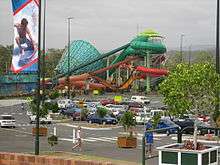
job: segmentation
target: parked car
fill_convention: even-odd
[[[99,102],[104,106],[108,104],[115,104],[115,103],[114,99],[104,99]]]
[[[127,108],[123,105],[108,104],[107,104],[105,107],[110,111],[112,112],[114,116],[117,116],[118,115],[120,111],[125,111]]]
[[[74,113],[73,111],[72,117],[73,121],[76,120],[81,120],[81,112],[82,110],[78,108],[75,108]],[[83,120],[85,120],[84,118]]]
[[[166,128],[171,127],[176,127],[178,128],[173,128],[166,130],[162,131],[158,131],[158,133],[165,133],[169,135],[169,134],[173,134],[178,132],[177,131],[180,126],[176,124],[172,121],[168,119],[160,119],[160,120],[157,125],[156,129]]]
[[[175,119],[173,120],[175,124],[179,125],[183,131],[183,133],[189,134],[193,134],[194,130],[194,123],[196,120],[198,127],[198,132],[202,135],[207,134],[210,127],[209,125],[197,119],[189,118],[185,118],[187,119]]]
[[[146,112],[142,112],[140,113],[136,116],[135,117],[136,123],[138,124],[142,124],[146,123],[149,119],[151,119],[150,113],[149,112],[145,113]]]
[[[16,127],[16,123],[15,118],[11,115],[1,115],[0,118],[0,127],[10,127],[15,128]]]
[[[105,116],[104,118],[99,117],[99,116],[95,114],[87,117],[87,122],[90,123],[106,124],[117,124],[118,123],[117,119],[109,116]]]
[[[52,123],[52,119],[49,114],[45,117],[43,117],[39,118],[39,122],[43,124],[51,124]],[[28,117],[30,117],[30,124],[35,123],[36,123],[36,115],[32,115]]]
[[[58,100],[57,103],[59,108],[63,108],[74,107],[75,105],[73,101],[69,99],[61,99],[63,100]]]
[[[133,101],[145,104],[149,104],[150,102],[150,100],[145,96],[132,96],[131,99]]]
[[[63,109],[60,113],[67,116],[71,116],[71,118],[74,114],[75,113],[81,111],[81,109],[80,108],[72,107],[71,108]]]

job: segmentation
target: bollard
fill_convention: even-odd
[[[182,131],[179,129],[177,129],[177,143],[182,143]]]
[[[77,143],[76,142],[76,138],[75,140],[76,134],[74,127],[73,130],[73,137],[72,141],[73,139],[73,144]]]
[[[56,127],[54,127],[54,136],[58,135],[56,133]]]
[[[145,165],[145,159],[146,161],[145,154],[145,144],[146,146],[145,141],[145,136],[143,136],[142,139],[142,165]]]

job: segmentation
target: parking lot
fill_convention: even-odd
[[[48,129],[48,133],[49,135],[54,133],[54,128],[55,126],[57,131],[56,133],[59,139],[58,145],[55,146],[53,150],[58,151],[71,152],[89,155],[104,157],[112,159],[125,160],[131,162],[138,163],[142,162],[141,161],[142,150],[141,141],[144,131],[144,125],[136,125],[136,135],[138,142],[137,148],[133,149],[122,149],[117,147],[117,137],[122,136],[124,132],[123,127],[119,125],[113,126],[115,127],[96,128],[87,127],[88,123],[85,121],[70,121],[66,123],[60,123],[44,124]],[[16,121],[16,128],[0,128],[0,151],[33,153],[34,149],[35,137],[31,134],[32,128],[36,125],[30,124],[30,120],[27,114],[26,109],[22,110],[20,102],[17,104],[10,104],[6,106],[1,106],[0,109],[0,114],[10,114],[14,116]],[[154,148],[164,145],[177,142],[176,134],[168,136],[165,134],[160,134],[156,133],[158,134],[154,134]],[[78,125],[82,125],[82,150],[81,152],[77,150],[72,151],[73,129],[77,127]],[[51,149],[47,141],[47,137],[40,137],[40,151],[50,151]],[[156,149],[154,149],[154,153],[156,157],[146,160],[150,164],[157,164],[158,158]],[[154,105],[158,103],[160,104],[160,99],[156,100],[151,100],[151,104]]]

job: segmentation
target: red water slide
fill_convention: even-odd
[[[164,76],[168,75],[168,70],[164,69],[152,68],[148,68],[141,66],[137,66],[135,70],[138,71],[142,72],[147,73],[153,76],[155,75],[156,76],[161,76],[166,75]]]

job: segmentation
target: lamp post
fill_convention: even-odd
[[[42,104],[44,104],[45,96],[45,59],[46,49],[45,51],[46,47],[45,49],[46,45],[46,39],[45,35],[46,29],[45,31],[46,27],[46,0],[44,0],[44,4],[43,7],[44,5],[43,18],[43,52],[42,57],[43,55],[42,60]]]
[[[216,71],[219,75],[220,72],[219,67],[219,0],[217,0],[217,15],[216,19],[217,17],[216,24]],[[215,108],[215,111],[219,111],[219,91],[216,91],[217,106],[216,104]]]
[[[180,52],[181,62],[183,62],[182,48],[183,40],[184,34],[181,34],[180,39]]]
[[[71,21],[73,18],[74,17],[69,17],[67,18],[68,22],[68,72],[67,77],[68,91],[67,90],[68,100],[70,97],[70,78],[69,80],[70,74],[70,25]]]
[[[41,0],[39,0],[39,16],[38,33],[38,80],[37,97],[37,104],[36,121],[36,127],[35,144],[35,155],[39,155],[39,118],[40,112],[41,96],[40,92],[41,90],[40,82],[41,72]]]

